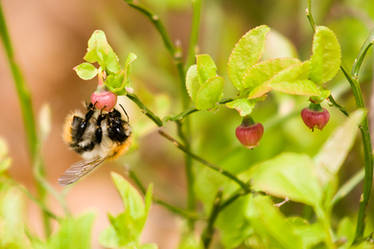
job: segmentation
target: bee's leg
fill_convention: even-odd
[[[107,118],[107,114],[103,114],[101,112],[97,119],[96,125],[95,136],[95,142],[96,144],[100,144],[102,140],[102,130],[101,125],[102,121],[106,119]]]
[[[74,142],[75,140],[75,143],[79,143],[82,139],[82,137],[85,131],[89,124],[89,120],[90,120],[94,113],[94,109],[92,107],[85,115],[84,121],[81,117],[74,116],[73,120],[72,127],[74,127],[74,135],[72,132],[72,136]]]
[[[119,104],[121,108],[124,112],[127,118],[127,122],[129,122],[129,117],[126,111],[122,105],[120,104]]]

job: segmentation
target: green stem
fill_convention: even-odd
[[[194,181],[194,177],[192,169],[192,161],[191,157],[187,154],[185,154],[185,172],[187,184],[187,209],[191,211],[195,209],[196,200],[195,202],[195,196],[193,188]],[[177,126],[177,131],[178,135],[181,139],[187,150],[190,150],[190,143],[188,139],[185,135],[182,129],[182,123],[179,121],[175,121],[175,122]],[[190,222],[190,227],[192,227],[194,222]],[[187,128],[189,129],[190,127],[188,122],[188,126],[186,126],[186,130]],[[187,131],[186,134],[190,134],[190,131]]]
[[[180,82],[180,87],[182,103],[184,109],[188,108],[189,102],[189,98],[185,89],[185,74],[184,65],[182,60],[183,56],[182,50],[180,46],[176,46],[172,43],[168,33],[165,27],[161,21],[158,15],[131,0],[124,0],[129,6],[137,10],[148,18],[152,23],[160,35],[162,39],[167,50],[172,57],[177,69]],[[185,159],[185,164],[187,179],[188,190],[193,190],[191,186],[193,186],[193,178],[188,176],[192,176],[192,161],[187,155]],[[162,126],[162,121],[154,116],[151,112],[146,112],[147,116],[151,118],[158,126]],[[186,135],[183,137],[190,137],[190,123],[188,119],[185,121],[186,131]],[[188,139],[184,141],[187,148],[191,148]],[[192,197],[192,193],[188,192],[189,199],[193,198]],[[142,104],[142,109],[146,110],[145,106]],[[139,102],[136,102],[140,108]],[[190,200],[189,205],[193,202]],[[197,36],[197,33],[192,36]],[[136,99],[131,99],[135,102]],[[197,28],[196,31],[193,32],[198,32]]]
[[[221,209],[220,208],[221,205],[223,192],[221,190],[217,192],[208,220],[207,224],[201,236],[201,240],[203,244],[205,249],[208,249],[214,234],[214,224],[219,213]]]
[[[330,101],[332,105],[339,109],[339,111],[343,113],[344,115],[348,117],[349,115],[347,111],[346,111],[344,107],[337,103],[332,95],[329,96],[329,101]]]
[[[183,57],[182,52],[180,47],[175,46],[172,42],[163,22],[161,21],[159,16],[150,10],[143,6],[137,3],[135,3],[131,0],[124,0],[128,5],[143,14],[154,26],[160,35],[163,41],[165,47],[169,53],[173,60],[176,65],[180,80],[181,84],[181,89],[185,88],[184,79],[185,81],[185,74],[183,62]],[[185,108],[188,104],[188,98],[187,94],[184,90],[182,92],[181,90],[183,102]]]
[[[326,236],[325,238],[325,242],[326,244],[329,249],[336,249],[336,246],[333,239],[333,234],[331,228],[330,220],[322,208],[317,206],[315,209],[316,214],[320,221],[324,230]]]
[[[189,45],[186,63],[186,68],[193,64],[198,46],[199,33],[200,25],[200,17],[202,2],[201,0],[192,0],[193,12],[192,26],[191,29]]]
[[[10,67],[19,101],[20,105],[27,138],[28,147],[31,159],[31,161],[34,161],[40,151],[38,151],[38,145],[39,143],[33,114],[31,97],[24,80],[20,69],[16,62],[12,45],[8,31],[3,11],[1,1],[0,3],[0,33],[1,39],[5,49],[5,53]],[[46,207],[46,199],[47,195],[46,191],[42,186],[34,174],[34,178],[35,178],[37,182],[38,198],[41,203]],[[51,233],[51,227],[48,214],[43,211],[43,217],[44,229],[47,236]],[[38,172],[41,176],[45,177],[45,171],[42,164],[33,164],[35,168],[34,172]]]
[[[361,194],[359,211],[357,220],[356,231],[354,240],[354,244],[360,242],[364,234],[365,224],[366,209],[369,201],[372,186],[373,176],[373,164],[372,149],[371,138],[369,130],[368,119],[367,114],[359,126],[362,138],[364,151],[364,168],[365,170],[363,196]],[[352,72],[353,78],[342,65],[340,68],[350,85],[356,102],[356,107],[366,109],[362,93],[358,79],[358,75],[363,61],[369,49],[373,44],[374,33],[371,33],[368,38],[363,45],[357,58],[352,68]],[[311,14],[311,0],[308,0],[308,6],[307,16],[310,23],[314,31],[315,29],[315,23]]]
[[[136,104],[146,116],[150,118],[158,127],[162,127],[163,125],[163,123],[161,119],[145,106],[143,102],[134,94],[127,93],[129,94],[125,95]]]
[[[183,119],[192,114],[199,111],[201,111],[196,108],[191,108],[187,110],[173,116],[166,117],[164,120],[167,121],[174,121],[174,122],[183,120]],[[235,99],[229,98],[228,99],[224,99],[219,102],[218,104],[225,104],[234,100]]]
[[[180,208],[168,203],[167,202],[157,198],[154,198],[153,201],[157,204],[164,207],[165,208],[171,212],[184,218],[191,220],[197,220],[202,219],[199,215],[193,212]],[[129,172],[129,176],[134,182],[141,192],[145,195],[146,191],[146,189],[138,177],[134,172],[130,170]]]
[[[371,137],[369,131],[368,119],[367,114],[359,126],[362,138],[364,150],[365,173],[364,182],[364,186],[363,195],[360,199],[360,204],[357,222],[354,243],[360,241],[363,236],[365,227],[365,215],[366,210],[369,200],[372,186],[373,174],[373,161],[372,152]],[[357,80],[351,77],[345,69],[342,66],[341,68],[344,74],[351,86],[356,102],[357,108],[365,108],[361,89],[359,84]]]
[[[188,149],[175,139],[163,131],[159,129],[159,134],[164,137],[168,140],[170,141],[179,149],[190,156],[192,158],[199,162],[203,165],[221,174],[237,183],[243,190],[247,193],[251,192],[249,185],[241,180],[236,176],[229,172],[217,166],[194,154],[190,151]]]
[[[355,60],[352,69],[352,77],[356,80],[358,81],[359,72],[365,57],[367,53],[370,48],[374,43],[374,29],[369,35],[368,37],[362,46],[360,50],[359,54]]]
[[[312,8],[312,5],[311,0],[308,0],[308,6],[306,10],[306,15],[309,22],[313,31],[314,33],[316,29],[316,25],[311,12]]]

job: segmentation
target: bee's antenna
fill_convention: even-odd
[[[128,123],[129,121],[129,117],[126,111],[122,105],[120,104],[118,105],[121,107],[125,114],[127,118]]]

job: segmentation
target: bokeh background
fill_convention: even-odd
[[[96,29],[104,30],[110,43],[123,62],[129,52],[133,52],[139,56],[133,67],[132,81],[135,91],[147,104],[161,116],[180,112],[179,83],[174,65],[159,36],[147,19],[120,0],[64,0],[2,0],[4,10],[17,59],[32,94],[34,112],[36,117],[44,104],[50,105],[52,115],[51,133],[43,146],[43,155],[47,171],[47,179],[58,191],[63,190],[57,183],[58,176],[71,164],[80,159],[62,141],[61,136],[64,117],[74,109],[83,109],[82,103],[87,100],[96,87],[96,81],[81,81],[71,68],[82,62],[89,36]],[[307,99],[302,97],[291,97],[279,94],[270,96],[267,100],[256,107],[254,117],[265,124],[265,135],[259,147],[251,151],[241,147],[234,135],[235,128],[240,122],[240,117],[235,111],[222,108],[212,112],[200,112],[192,115],[192,149],[205,158],[233,172],[241,172],[257,162],[268,159],[284,151],[304,152],[313,156],[329,135],[345,117],[335,109],[328,107],[332,117],[327,127],[321,132],[311,133],[302,123],[296,112],[307,105]],[[136,135],[131,151],[116,162],[107,163],[97,171],[74,186],[67,195],[67,203],[75,215],[93,209],[96,213],[93,234],[93,248],[100,248],[97,239],[98,234],[108,225],[107,213],[118,213],[123,209],[121,201],[111,181],[109,171],[116,171],[126,175],[126,168],[132,168],[145,183],[154,182],[156,195],[178,206],[185,206],[185,180],[182,154],[157,134],[155,126],[143,116],[133,104],[123,99]],[[266,56],[294,54],[305,60],[310,56],[312,32],[305,16],[306,0],[203,0],[199,48],[200,53],[209,53],[217,62],[219,73],[227,78],[225,65],[230,52],[236,41],[249,29],[261,24],[267,24],[276,32],[268,42]],[[374,2],[366,0],[315,0],[313,5],[316,22],[326,25],[335,31],[342,46],[343,64],[350,68],[363,42],[374,25]],[[0,48],[0,135],[8,142],[10,154],[13,160],[10,172],[14,178],[35,193],[35,184],[33,179],[17,95],[4,53]],[[146,6],[160,14],[174,42],[180,42],[185,52],[188,44],[192,12],[190,0],[143,0]],[[143,238],[147,242],[155,242],[163,249],[175,248],[183,222],[161,207],[153,205]],[[354,110],[354,100],[347,83],[340,73],[328,86],[337,100],[349,110]],[[340,181],[347,179],[361,167],[361,148],[358,140],[341,172]],[[371,52],[361,74],[361,80],[367,102],[374,106],[371,87],[373,67]],[[356,211],[361,187],[359,186],[350,196],[338,204],[336,214],[348,215]],[[38,233],[43,234],[39,210],[31,201],[26,207],[31,228]],[[195,164],[197,185],[207,184],[199,165]],[[227,80],[225,92],[227,97],[236,95],[233,88]],[[57,213],[62,213],[56,200],[51,197],[49,203]],[[174,134],[174,125],[169,125],[164,129]],[[289,210],[297,210],[297,206],[289,205]],[[370,114],[372,124],[374,115]]]

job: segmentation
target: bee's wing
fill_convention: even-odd
[[[107,158],[97,157],[91,160],[83,160],[75,163],[69,168],[65,171],[61,177],[59,177],[58,182],[61,185],[68,185],[73,183],[79,180],[79,179],[93,171],[99,165]]]

